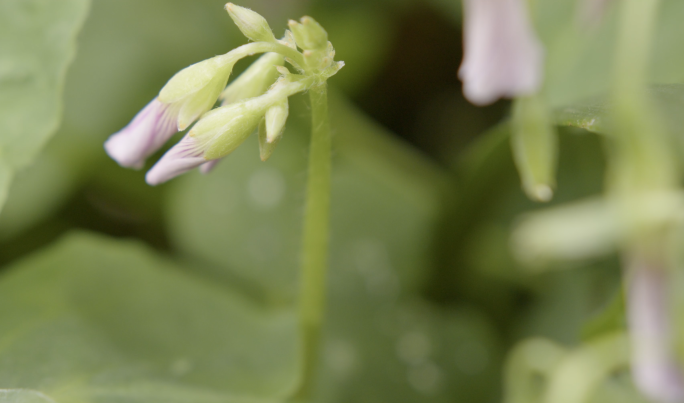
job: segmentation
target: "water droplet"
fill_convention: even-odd
[[[342,378],[348,376],[353,372],[357,365],[358,359],[358,355],[354,346],[349,342],[342,340],[331,340],[326,346],[324,355],[327,366],[338,376]]]
[[[251,229],[246,238],[248,250],[253,259],[263,263],[271,261],[278,258],[282,247],[281,237],[277,229],[270,225],[262,225],[262,226]]]
[[[443,375],[441,369],[435,364],[431,362],[427,362],[417,366],[410,368],[408,374],[408,381],[411,386],[418,391],[427,395],[433,395],[441,390],[443,382]]]
[[[430,354],[432,349],[431,341],[427,334],[421,331],[413,331],[402,336],[397,343],[396,347],[399,357],[408,364],[415,365],[425,362]]]
[[[351,246],[351,255],[354,265],[360,273],[365,274],[371,273],[378,271],[391,270],[391,264],[389,260],[389,255],[387,249],[382,241],[368,238],[356,240]]]
[[[192,365],[190,361],[184,358],[179,358],[172,363],[170,369],[171,373],[175,376],[179,377],[188,374],[192,369]]]
[[[247,192],[253,204],[259,208],[266,209],[271,209],[277,207],[283,200],[286,190],[286,182],[281,172],[273,168],[266,168],[255,171],[249,178],[247,186]]]
[[[352,259],[353,265],[365,278],[366,288],[371,295],[386,298],[396,298],[400,290],[400,283],[391,263],[389,254],[383,242],[373,239],[362,239],[354,242],[351,246],[351,251],[350,255]]]
[[[478,341],[473,340],[460,344],[455,351],[455,359],[457,368],[462,372],[469,375],[476,375],[482,373],[489,366],[489,353],[486,347]]]
[[[205,187],[204,195],[201,199],[208,212],[219,217],[224,217],[229,215],[238,207],[239,201],[239,192],[236,185],[231,181],[226,181],[222,178],[221,183],[210,183],[210,185]]]

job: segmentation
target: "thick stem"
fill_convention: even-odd
[[[312,116],[312,131],[310,147],[305,217],[304,216],[300,302],[300,328],[302,344],[302,354],[303,376],[301,386],[296,396],[299,400],[309,400],[312,391],[319,355],[320,335],[324,317],[326,294],[326,273],[328,260],[331,160],[331,138],[328,118],[327,85],[323,83],[310,89],[310,96]]]

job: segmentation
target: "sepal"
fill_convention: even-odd
[[[304,50],[319,50],[326,47],[328,42],[328,37],[327,33],[320,24],[310,17],[307,16],[300,19],[301,23],[293,20],[289,20],[288,24],[294,36],[297,45]]]

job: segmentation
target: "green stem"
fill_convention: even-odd
[[[302,342],[302,356],[303,374],[302,383],[296,397],[301,400],[309,400],[312,391],[319,355],[320,335],[324,317],[326,294],[326,273],[328,261],[329,221],[331,179],[331,137],[328,117],[327,84],[323,83],[310,88],[310,96],[312,116],[312,131],[310,147],[305,217],[304,217],[300,303],[300,327]]]
[[[226,62],[233,62],[241,59],[245,57],[261,53],[269,53],[267,52],[279,53],[294,62],[296,68],[301,68],[306,65],[303,55],[298,51],[280,43],[262,42],[253,42],[238,47],[234,49],[222,56]]]
[[[675,186],[678,181],[672,149],[667,140],[668,136],[651,102],[648,91],[648,63],[651,54],[653,34],[656,26],[659,0],[625,0],[622,4],[621,19],[615,63],[615,72],[613,77],[614,129],[615,135],[612,140],[611,170],[609,184],[613,192],[636,192],[667,189]]]

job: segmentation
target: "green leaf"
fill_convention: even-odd
[[[245,402],[271,402],[289,394],[298,380],[296,320],[292,311],[265,311],[226,289],[187,274],[179,267],[135,243],[113,241],[86,234],[69,236],[48,249],[10,268],[0,280],[0,377],[5,388],[39,390],[57,403],[88,402],[182,403]]]
[[[0,138],[0,160],[3,166],[0,194],[5,193],[10,175],[15,171],[30,165],[48,139],[58,128],[62,110],[62,94],[67,68],[74,56],[76,36],[87,14],[89,0],[66,0],[57,2],[48,0],[5,0],[0,5],[0,47],[2,54],[0,61],[0,125],[3,129],[3,134]]]

